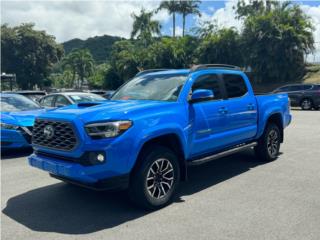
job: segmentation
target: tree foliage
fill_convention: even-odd
[[[101,64],[109,60],[112,47],[113,44],[117,41],[123,40],[123,38],[118,37],[114,36],[104,35],[103,36],[99,36],[91,37],[85,40],[78,39],[74,39],[64,42],[63,45],[65,52],[65,54],[69,54],[72,50],[81,49],[88,49],[92,55],[94,59],[97,64]]]
[[[89,78],[93,73],[94,69],[94,61],[92,56],[89,50],[87,49],[79,49],[73,51],[64,58],[62,62],[62,65],[65,70],[69,70],[72,74],[73,78],[73,82],[72,85],[79,89],[83,86],[84,80]]]
[[[195,0],[180,0],[179,3],[179,5],[178,12],[182,14],[182,19],[183,21],[182,28],[183,29],[182,36],[186,35],[185,34],[185,27],[186,19],[187,15],[194,14],[201,16],[201,14],[199,8],[201,1]]]
[[[194,51],[197,45],[197,40],[193,37],[187,36],[182,38],[176,38],[164,37],[154,42],[146,47],[141,46],[138,41],[126,40],[117,42],[113,47],[110,60],[110,69],[107,74],[111,77],[116,84],[112,85],[112,89],[119,86],[124,82],[131,78],[139,71],[152,68],[181,68],[188,67],[193,63],[194,57]],[[107,85],[111,86],[109,82]]]
[[[175,37],[176,21],[176,13],[178,13],[180,9],[180,2],[179,2],[176,0],[168,0],[166,1],[161,1],[161,2],[157,10],[155,11],[158,12],[158,11],[163,9],[167,10],[170,15],[172,15],[172,27],[173,37]]]
[[[141,10],[139,15],[134,14],[133,12],[132,17],[134,19],[132,32],[131,33],[131,37],[132,39],[136,37],[140,40],[142,41],[144,46],[148,46],[146,45],[151,42],[153,36],[156,35],[160,35],[160,29],[161,27],[159,22],[155,20],[152,20],[153,12],[147,12],[146,10],[142,9]]]
[[[86,79],[90,86],[95,88],[102,87],[109,89],[115,89],[131,78],[139,71],[152,68],[187,68],[196,63],[217,63],[232,64],[244,67],[250,67],[258,81],[296,81],[303,77],[305,65],[303,56],[313,50],[314,39],[312,34],[313,28],[309,17],[305,15],[299,6],[288,2],[254,0],[248,1],[240,0],[235,8],[238,19],[243,22],[243,28],[239,31],[233,28],[222,28],[213,21],[205,22],[195,30],[195,36],[172,37],[160,37],[160,23],[152,19],[153,13],[165,8],[173,17],[173,29],[175,29],[175,14],[179,12],[182,16],[184,33],[185,27],[185,18],[190,14],[199,14],[199,1],[170,0],[161,2],[159,7],[154,11],[148,12],[142,8],[138,15],[132,14],[134,21],[130,39],[117,41],[109,38],[94,38],[90,41],[103,52],[108,48],[108,61],[103,55],[99,55],[100,63],[96,67],[90,50],[86,49],[81,40],[73,42],[82,49],[73,50],[59,62],[63,54],[61,46],[56,43],[53,37],[42,31],[35,31],[32,24],[24,24],[18,27],[11,28],[6,25],[2,25],[1,30],[2,37],[1,41],[2,59],[1,66],[3,71],[17,74],[18,84],[23,88],[31,88],[36,84],[40,87],[53,82],[55,86],[76,87],[81,88]],[[53,69],[52,77],[47,78],[49,73]],[[51,67],[56,63],[55,68]]]
[[[265,5],[263,1],[252,1],[246,5],[243,1],[238,4],[237,12],[238,17],[244,19],[244,28],[242,34],[243,52],[246,53],[244,60],[246,65],[251,67],[256,75],[258,81],[285,81],[289,80],[294,81],[301,79],[305,72],[304,54],[312,51],[314,42],[313,35],[313,28],[311,23],[309,17],[304,14],[300,7],[289,2],[285,2],[267,1]]]
[[[243,65],[243,60],[241,48],[241,37],[239,33],[233,28],[223,28],[205,36],[199,45],[197,50],[198,62],[203,63],[216,63],[236,65],[240,66]]]
[[[34,30],[34,24],[23,24],[16,27],[10,27],[7,25],[1,25],[1,53],[2,57],[1,66],[2,72],[16,73],[18,86],[23,89],[31,89],[36,85],[40,87],[44,86],[45,82],[44,80],[48,77],[53,65],[59,61],[63,54],[63,50],[62,46],[56,43],[55,38],[44,31],[40,31]]]

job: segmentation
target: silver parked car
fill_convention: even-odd
[[[97,102],[106,101],[106,99],[96,94],[81,92],[65,92],[63,93],[55,93],[47,95],[39,100],[39,102],[42,107],[49,108],[56,108],[78,103],[89,102]]]

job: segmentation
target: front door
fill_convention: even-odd
[[[222,85],[222,81],[218,74],[212,74],[200,75],[193,84],[192,91],[199,89],[205,89],[212,90],[214,94],[214,98],[212,99],[189,104],[189,120],[192,127],[190,132],[191,134],[190,143],[190,156],[191,158],[215,151],[221,148],[225,143],[223,135],[227,127],[226,121],[227,119],[223,97]]]

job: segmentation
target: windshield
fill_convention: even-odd
[[[172,101],[176,101],[182,88],[182,87],[186,80],[186,74],[164,74],[160,75],[144,75],[140,77],[135,78],[130,81],[121,88],[112,96],[111,100],[126,100],[130,99],[135,100],[151,100]]]
[[[1,111],[6,112],[12,112],[25,111],[29,110],[40,109],[40,106],[31,100],[26,97],[19,95],[9,95],[5,96],[1,96]]]
[[[91,102],[102,101],[107,100],[101,96],[94,94],[72,94],[70,95],[69,96],[75,104],[76,103]]]

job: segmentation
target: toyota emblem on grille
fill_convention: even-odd
[[[46,139],[51,139],[54,135],[54,130],[53,126],[49,125],[48,125],[44,127],[43,133]]]

